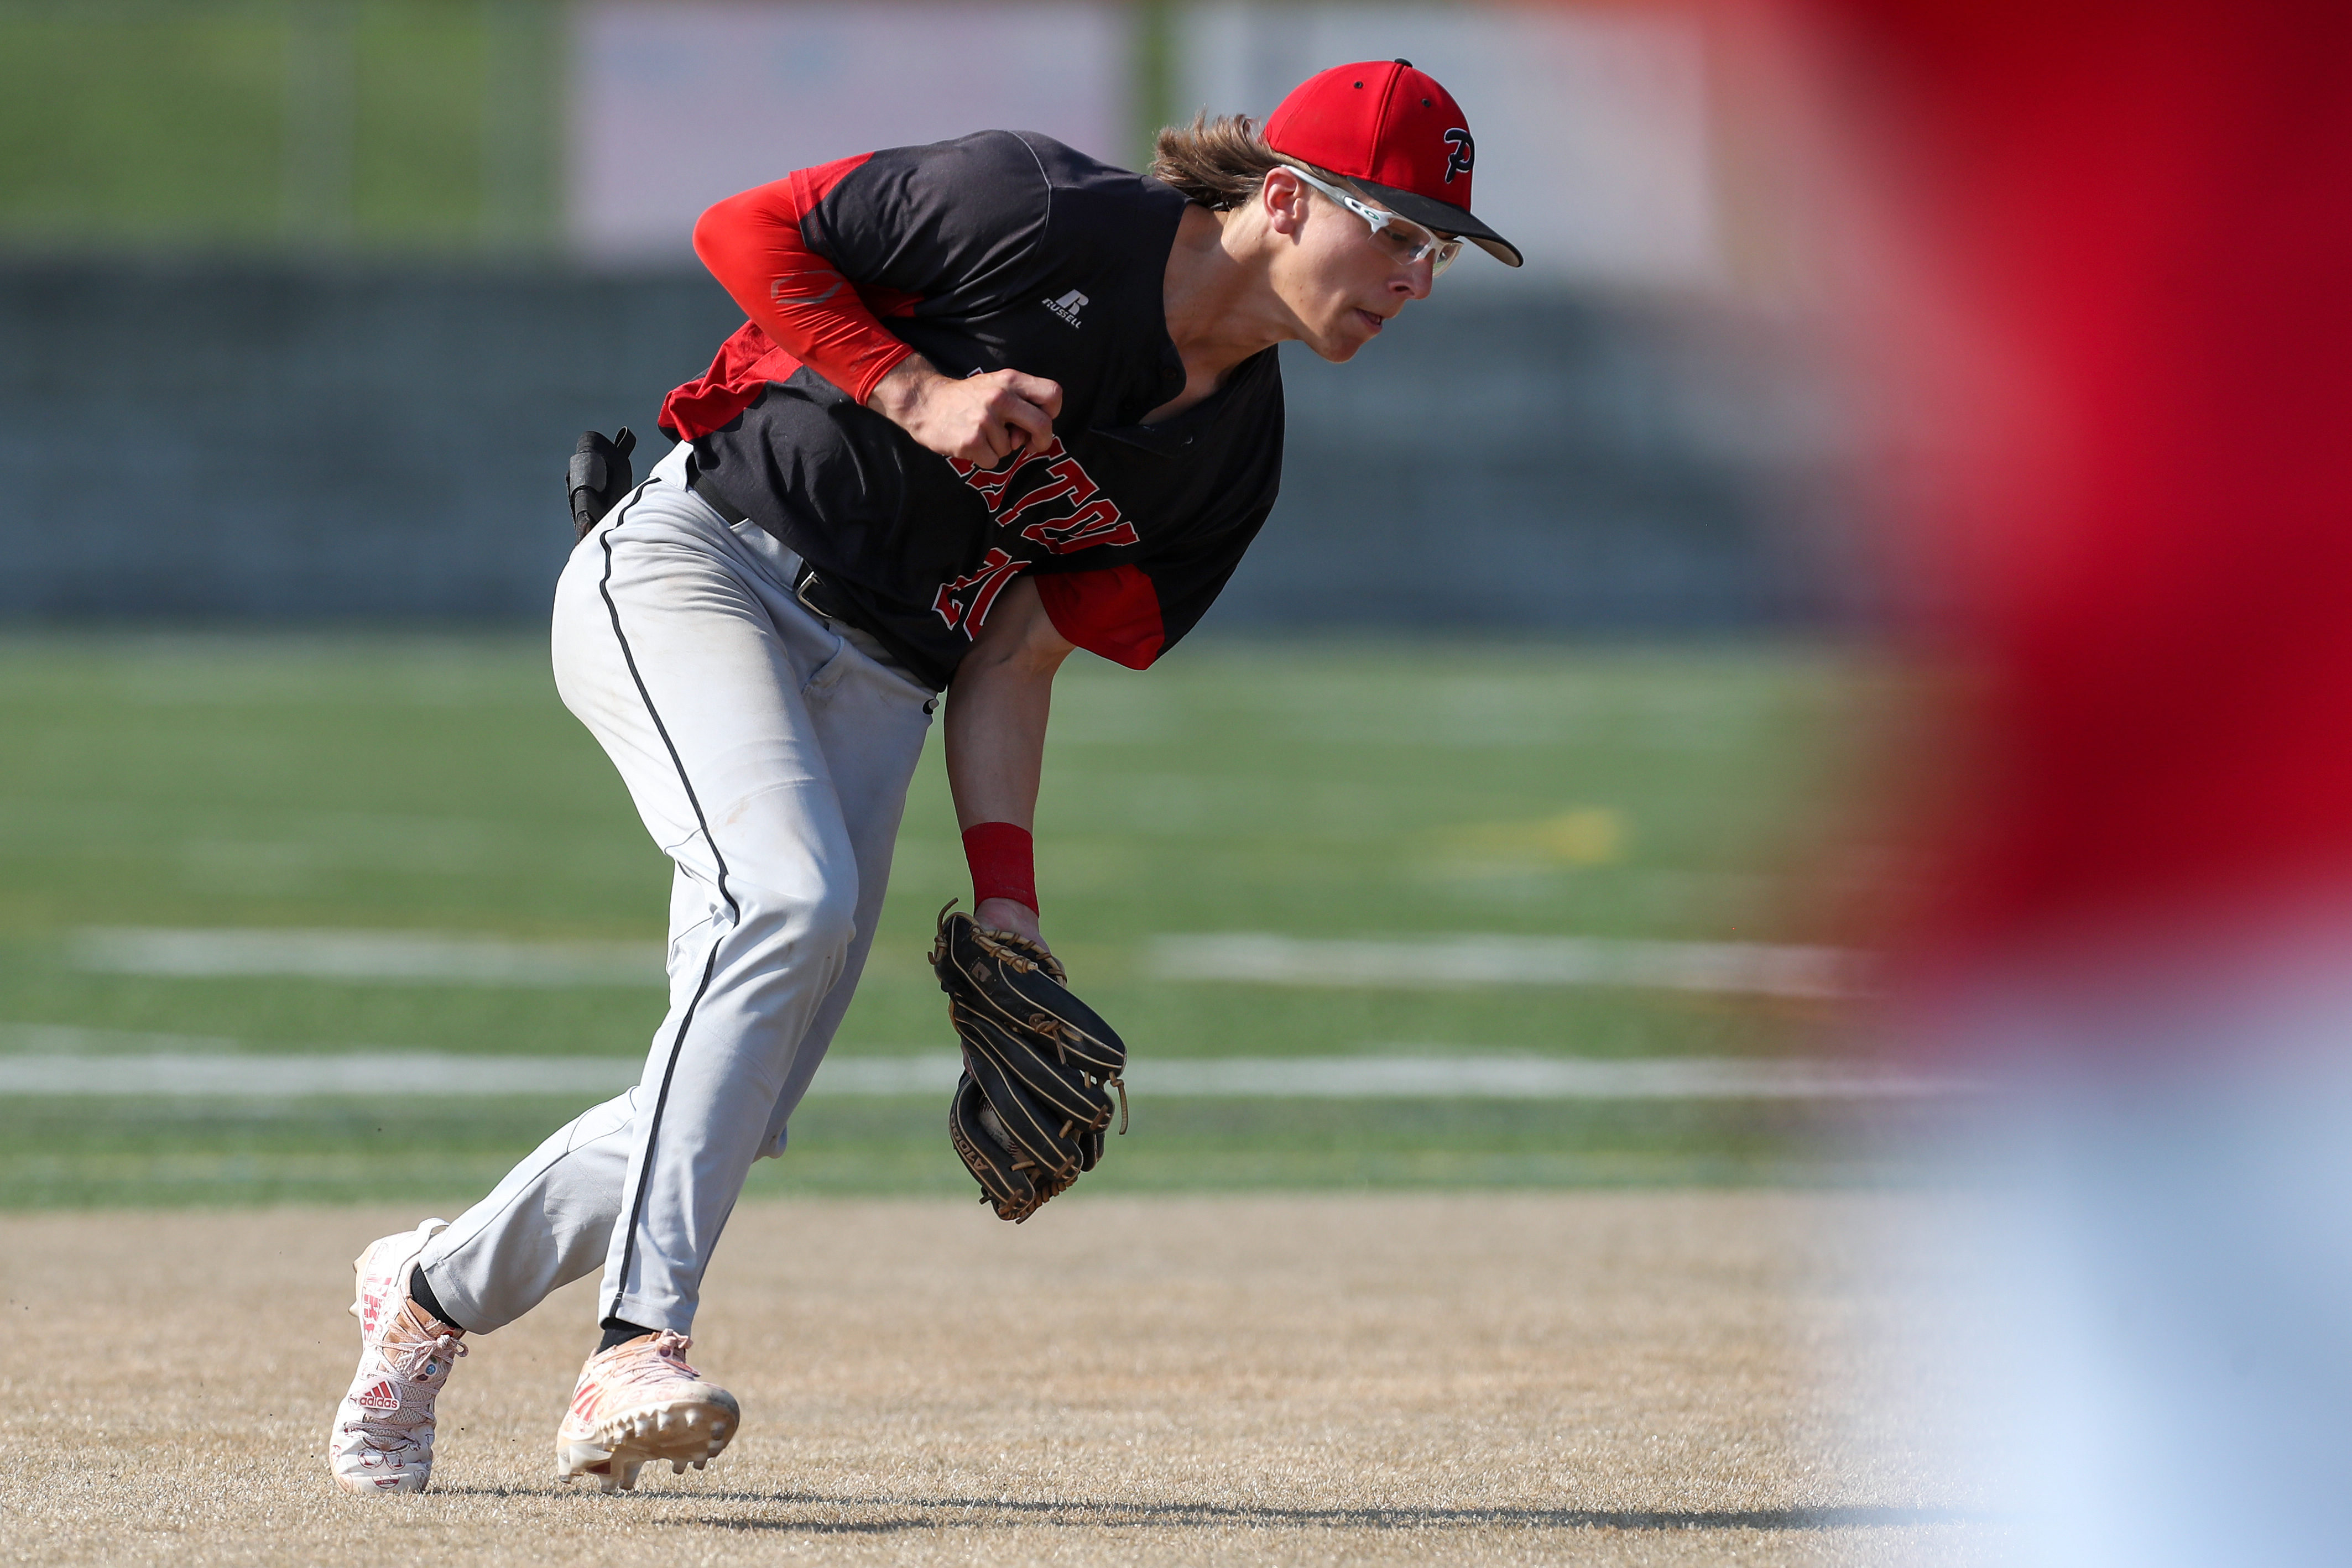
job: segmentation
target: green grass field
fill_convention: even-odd
[[[1391,1052],[1729,1056],[1824,1050],[1822,1017],[1789,1003],[1597,988],[1343,989],[1155,979],[1140,956],[1154,936],[1256,931],[1310,937],[1456,934],[1806,940],[1804,869],[1832,841],[1842,753],[1869,671],[1819,652],[1763,647],[1620,653],[1545,645],[1225,643],[1188,646],[1143,676],[1086,660],[1062,677],[1040,816],[1040,882],[1048,929],[1086,995],[1122,1026],[1139,1058]],[[79,967],[75,934],[95,927],[291,928],[657,941],[668,878],[608,764],[555,698],[537,640],[439,637],[57,637],[0,643],[0,1051],[152,1051],[158,1037],[195,1037],[209,1051],[331,1053],[372,1046],[460,1053],[639,1056],[663,1007],[652,986],[562,988],[111,974]],[[1699,1102],[1160,1100],[1139,1106],[1137,1129],[1088,1183],[1118,1188],[1833,1179],[1861,1167],[1841,1117],[1801,1105]],[[366,1100],[0,1096],[0,1204],[284,1201],[395,1196],[462,1204],[583,1101],[436,1095],[435,1083],[390,1082]],[[934,1052],[951,1044],[923,955],[938,905],[968,891],[935,742],[918,778],[876,955],[837,1054]],[[794,1121],[794,1152],[755,1171],[753,1191],[957,1191],[965,1185],[928,1102],[819,1094]]]

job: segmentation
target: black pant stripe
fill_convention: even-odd
[[[648,1126],[636,1186],[625,1222],[627,1228],[622,1264],[605,1317],[618,1316],[635,1260],[638,1228],[645,1205],[646,1185],[672,1082],[685,1039],[715,972],[719,942],[714,940],[698,987],[675,1031]],[[598,589],[606,604],[616,641],[640,696],[669,756],[718,869],[717,889],[738,925],[741,913],[728,886],[728,869],[687,772],[638,669],[609,586],[613,570],[611,534],[625,522],[626,510],[643,492],[640,486],[600,540],[606,562]]]

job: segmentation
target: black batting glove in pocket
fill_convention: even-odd
[[[610,441],[597,431],[583,432],[569,462],[567,476],[569,506],[575,526],[575,538],[582,538],[635,485],[629,458],[637,443],[632,431],[624,425]]]

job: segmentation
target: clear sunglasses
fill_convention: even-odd
[[[1376,245],[1400,264],[1410,265],[1426,259],[1432,260],[1432,277],[1444,273],[1461,254],[1465,241],[1444,238],[1418,224],[1397,214],[1372,205],[1292,163],[1286,162],[1280,165],[1335,203],[1364,219],[1370,227],[1370,236]]]

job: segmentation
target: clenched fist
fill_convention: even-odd
[[[919,355],[909,355],[883,378],[867,399],[867,405],[906,429],[918,443],[937,454],[992,469],[1020,450],[1043,447],[1053,440],[1052,421],[1059,413],[1063,393],[1057,382],[1008,369],[958,380],[945,376]]]

